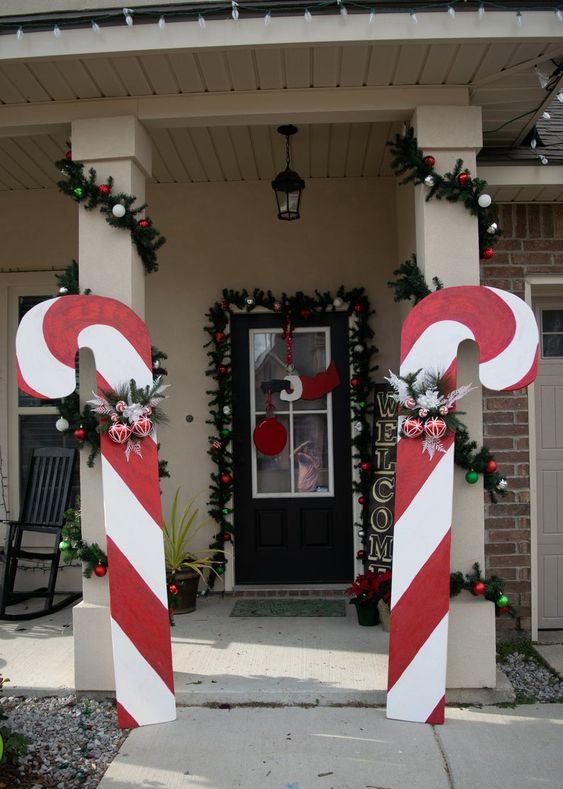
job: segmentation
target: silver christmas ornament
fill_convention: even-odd
[[[58,294],[64,295],[68,293],[68,288],[61,286],[58,291],[60,293]]]
[[[431,187],[433,186],[435,182],[433,177],[430,175],[429,175],[424,178],[424,183],[427,187]]]
[[[69,422],[63,417],[61,417],[56,421],[55,426],[58,432],[65,432],[69,427]]]
[[[365,536],[365,532],[363,530],[359,530],[358,533],[358,538],[363,539]]]
[[[495,233],[498,228],[498,227],[497,223],[493,222],[487,229],[487,233],[492,235],[493,234]]]
[[[223,407],[223,414],[226,415],[230,415],[231,413],[231,407],[227,405]]]
[[[360,344],[358,344],[354,346],[354,352],[359,354],[363,352],[364,351],[364,347]]]
[[[250,307],[255,305],[255,300],[254,298],[249,296],[250,297],[246,297],[245,301],[246,305]]]

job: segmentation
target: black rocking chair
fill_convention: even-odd
[[[4,521],[8,526],[4,550],[0,557],[4,564],[1,581],[0,598],[0,620],[27,620],[53,613],[82,597],[82,592],[55,592],[60,556],[61,531],[64,524],[64,514],[69,505],[73,473],[76,461],[76,449],[50,448],[34,448],[21,514],[19,521]],[[19,559],[50,563],[48,586],[26,591],[15,591]],[[48,535],[53,535],[53,546],[44,548],[22,548],[22,540],[26,532]],[[6,608],[31,598],[45,598],[44,607],[30,612],[7,612]],[[55,594],[64,598],[55,602]]]

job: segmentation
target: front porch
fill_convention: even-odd
[[[359,627],[353,606],[346,605],[346,617],[313,617],[230,617],[236,597],[217,593],[199,599],[196,612],[176,617],[176,626],[171,629],[176,700],[179,705],[250,705],[384,706],[386,698],[389,635],[379,627]],[[74,692],[74,644],[71,607],[54,615],[25,622],[0,622],[0,638],[3,642],[1,672],[10,678],[10,693],[21,695],[63,695]],[[449,689],[447,702],[488,704],[514,701],[514,692],[506,677],[497,671],[496,689]],[[102,696],[112,695],[111,691],[99,691]]]

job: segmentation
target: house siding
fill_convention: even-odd
[[[496,574],[505,579],[505,590],[519,614],[515,619],[504,617],[497,619],[497,632],[501,638],[519,629],[527,633],[531,632],[531,536],[529,425],[528,394],[524,391],[495,393],[484,389],[484,442],[495,455],[500,473],[506,477],[509,483],[507,495],[495,504],[487,503],[485,509],[485,555],[487,576]],[[561,275],[563,271],[563,205],[506,204],[500,206],[499,219],[504,235],[496,247],[494,259],[481,265],[481,284],[509,290],[524,299],[525,277],[535,274]]]

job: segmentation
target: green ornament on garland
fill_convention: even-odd
[[[76,198],[82,198],[84,194],[84,191],[82,187],[76,187],[73,189],[73,193]]]
[[[227,516],[227,515],[231,514],[232,510],[230,508],[226,507],[225,507],[223,508],[222,509],[222,514]]]
[[[223,565],[217,565],[215,569],[217,574],[219,575],[223,575],[225,572],[225,566]]]
[[[466,481],[470,484],[474,484],[478,482],[479,478],[479,475],[477,471],[471,470],[466,473],[465,477]]]
[[[359,409],[365,409],[367,405],[368,404],[364,401],[359,401],[358,404],[357,403]]]
[[[509,602],[509,600],[507,596],[503,594],[496,601],[496,605],[500,608],[504,608],[508,606]]]
[[[221,436],[226,439],[230,438],[231,434],[231,430],[227,428],[224,428],[221,432]]]
[[[66,540],[62,540],[59,544],[59,550],[62,552],[70,551],[68,550],[71,548],[71,544],[67,541]]]

